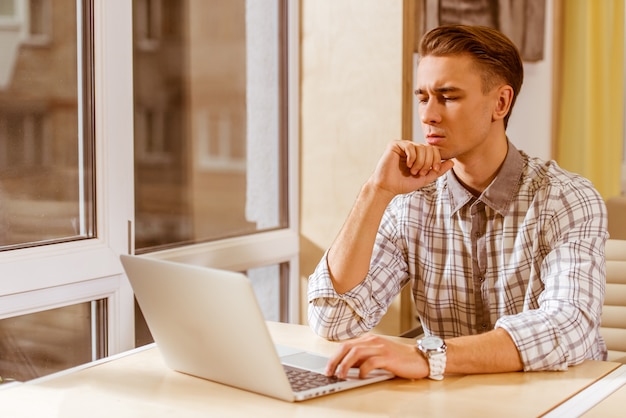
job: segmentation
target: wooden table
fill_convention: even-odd
[[[150,346],[78,368],[0,390],[0,416],[5,417],[103,417],[112,418],[135,417],[308,417],[321,418],[342,417],[408,417],[412,416],[433,417],[529,417],[540,416],[595,382],[618,367],[618,363],[589,361],[563,372],[508,373],[465,376],[448,376],[442,381],[396,379],[299,403],[289,403],[174,372],[165,366],[156,347]],[[275,342],[329,355],[336,349],[336,344],[315,336],[308,327],[294,324],[268,323]],[[401,342],[410,340],[395,338]]]

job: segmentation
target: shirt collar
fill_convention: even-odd
[[[506,214],[510,202],[518,191],[520,179],[524,165],[524,160],[521,154],[513,145],[509,140],[507,154],[503,163],[497,175],[489,186],[485,189],[481,195],[477,198],[462,185],[452,170],[446,174],[452,209],[451,215],[455,213],[469,202],[476,200],[480,200],[503,216]]]

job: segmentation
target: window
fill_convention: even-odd
[[[245,0],[226,1],[176,2],[142,0],[135,2],[134,82],[135,102],[135,176],[136,209],[135,248],[139,253],[191,242],[196,243],[287,226],[286,190],[287,156],[285,57],[287,45],[284,35],[286,2],[277,0],[264,2],[262,6]],[[145,49],[148,34],[160,41]]]
[[[101,358],[106,354],[106,340],[104,335],[97,331],[104,329],[102,322],[106,313],[106,300],[91,301],[9,318],[0,321],[0,376],[8,380],[25,381]]]
[[[31,0],[0,3],[0,37],[3,44],[0,62],[0,259],[0,332],[2,336],[0,358],[12,360],[0,364],[0,377],[25,380],[79,364],[133,347],[132,328],[125,325],[132,317],[132,294],[123,276],[117,254],[128,251],[128,212],[119,202],[127,195],[115,177],[118,173],[108,157],[119,151],[121,157],[113,159],[132,176],[132,162],[124,162],[123,154],[132,154],[132,145],[125,147],[123,138],[132,137],[132,95],[128,94],[132,70],[132,59],[121,46],[131,38],[130,24],[125,25],[119,14],[130,17],[131,9],[124,2],[92,0]],[[110,45],[114,45],[117,61],[100,65],[95,74],[94,53],[111,56]],[[39,35],[54,36],[51,42],[32,43]],[[126,66],[129,83],[119,73]],[[116,129],[129,134],[107,136]],[[107,87],[96,97],[96,85]],[[93,29],[96,19],[101,30],[96,34]],[[117,183],[115,193],[109,191]]]
[[[55,23],[59,26],[66,24],[65,16],[72,16],[73,30],[56,31],[55,43],[33,50],[18,38],[15,47],[2,50],[3,62],[11,63],[3,86],[0,90],[0,208],[0,250],[94,237],[93,188],[92,153],[94,140],[90,106],[92,91],[90,72],[92,68],[90,35],[83,38],[83,29],[92,25],[86,20],[81,27],[77,27],[77,9],[75,0],[64,0],[55,3],[55,9],[64,12],[54,14],[63,18]],[[53,10],[48,2],[30,0],[30,11],[40,13],[39,20],[49,21]],[[10,8],[5,0],[4,10],[17,10],[17,2]],[[84,110],[80,103],[85,103],[88,107]],[[68,56],[66,50],[76,51]],[[85,48],[79,50],[81,43]]]
[[[272,188],[268,194],[272,218],[263,222],[246,214],[248,176],[252,174],[247,136],[218,148],[189,135],[192,129],[223,140],[229,125],[245,122],[248,131],[250,111],[243,120],[208,112],[205,122],[213,118],[232,121],[203,130],[200,116],[191,118],[197,102],[188,93],[192,79],[200,87],[203,80],[179,77],[178,63],[190,76],[189,51],[171,41],[196,24],[174,26],[184,13],[186,19],[200,7],[228,31],[231,1],[212,1],[208,12],[203,1],[151,0],[151,25],[159,25],[148,48],[133,46],[133,15],[140,0],[32,0],[28,7],[41,11],[40,20],[30,26],[30,33],[47,32],[50,41],[35,45],[22,35],[27,18],[25,2],[0,2],[0,26],[18,29],[0,32],[4,47],[0,52],[0,153],[0,189],[10,188],[12,202],[26,201],[1,221],[15,225],[20,216],[32,216],[39,226],[27,226],[24,233],[0,237],[0,329],[21,332],[13,341],[25,341],[29,331],[22,324],[66,326],[70,317],[72,339],[80,342],[80,353],[56,362],[54,370],[133,348],[142,329],[135,330],[134,297],[119,260],[119,254],[137,252],[160,258],[243,271],[250,275],[268,319],[295,321],[298,317],[297,148],[297,64],[298,16],[297,3],[288,2],[237,2],[237,7],[265,9],[250,13],[273,13],[274,19],[289,23],[276,37],[291,42],[279,47],[280,84],[296,88],[283,88],[273,110],[281,115],[271,118],[276,134],[265,136],[274,142],[256,142],[273,160]],[[217,195],[211,205],[238,203],[236,222],[203,212],[211,194],[188,179],[194,178],[192,168],[208,178],[224,165],[237,174],[228,185],[233,195]],[[155,56],[162,54],[154,63],[172,71],[159,74],[168,79],[173,88],[147,100],[134,100],[133,66],[140,67]],[[30,77],[35,93],[52,95],[50,100],[34,95],[31,101],[11,90],[21,80]],[[203,151],[175,147],[171,138],[182,133],[185,146],[203,143]],[[22,72],[29,59],[40,59],[40,65]],[[21,346],[14,345],[3,353],[29,353]],[[54,369],[28,366],[39,375]],[[29,344],[45,345],[33,334]],[[17,379],[28,379],[36,374],[24,373]],[[20,180],[20,175],[30,176],[31,182]],[[199,229],[210,221],[218,225]],[[240,74],[246,80],[253,80],[246,72]],[[20,195],[16,183],[26,187]],[[0,377],[10,378],[1,368]],[[237,29],[243,29],[240,14]],[[216,179],[228,178],[227,172]]]
[[[253,1],[239,0],[219,0],[180,2],[157,0],[138,0],[134,7],[135,184],[135,251],[139,254],[151,253],[179,261],[228,268],[246,272],[252,281],[267,319],[290,320],[289,297],[283,297],[296,289],[296,275],[297,233],[289,195],[296,158],[289,158],[294,143],[290,123],[288,77],[289,60],[295,60],[288,42],[288,2],[284,0]],[[263,245],[264,240],[283,239],[269,258],[241,257],[243,246]],[[234,263],[213,254],[226,252],[225,247],[232,248]],[[255,248],[255,252],[267,254],[266,249]],[[284,306],[271,306],[282,301]]]
[[[91,114],[93,90],[90,73],[92,68],[91,15],[86,13],[82,21],[78,19],[80,7],[74,0],[59,0],[53,9],[48,1],[26,1],[32,20],[24,19],[23,2],[0,1],[0,15],[12,17],[21,33],[36,29],[44,36],[45,22],[51,21],[53,10],[56,16],[72,16],[70,30],[56,32],[55,42],[36,50],[30,50],[26,42],[30,37],[12,37],[13,46],[2,50],[2,62],[9,63],[0,94],[0,250],[7,252],[39,246],[95,237],[95,219],[93,209],[93,166],[92,153],[94,138]],[[92,345],[105,329],[104,321],[90,322],[91,317],[102,317],[106,311],[106,299],[98,300],[85,295],[87,300],[40,305],[35,311],[19,315],[14,311],[0,321],[0,376],[21,380],[33,378],[102,357],[107,353],[106,338]],[[3,299],[5,303],[18,297],[9,291]],[[16,277],[8,275],[2,281],[14,281]],[[75,51],[68,56],[66,50]],[[59,26],[66,21],[56,21]]]

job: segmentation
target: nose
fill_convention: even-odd
[[[420,102],[418,110],[421,122],[425,124],[436,124],[441,122],[441,114],[438,108],[438,103],[432,99],[425,102]]]

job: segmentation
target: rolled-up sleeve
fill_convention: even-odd
[[[372,313],[372,309],[370,305],[371,297],[371,287],[367,279],[345,294],[338,294],[333,287],[328,268],[325,254],[313,274],[309,277],[308,290],[308,320],[311,327],[317,334],[331,340],[342,340],[355,337],[373,328],[379,320],[378,315]]]
[[[326,252],[308,281],[308,317],[309,325],[318,335],[331,340],[342,340],[356,337],[370,330],[378,324],[395,297],[409,280],[405,255],[406,251],[404,241],[397,236],[397,223],[394,213],[394,206],[392,203],[383,217],[374,248],[370,270],[362,282],[348,292],[341,294],[337,293],[333,286],[327,262]]]
[[[578,364],[588,358],[606,359],[606,347],[599,333],[599,328],[606,283],[604,250],[606,239],[606,209],[602,199],[592,187],[581,187],[576,188],[570,188],[553,199],[553,207],[558,209],[546,211],[548,228],[543,228],[543,236],[536,237],[551,248],[541,265],[541,280],[545,287],[538,300],[539,308],[526,310],[516,315],[505,316],[496,321],[496,326],[504,329],[510,334],[518,349],[526,370],[566,370],[569,366]]]

